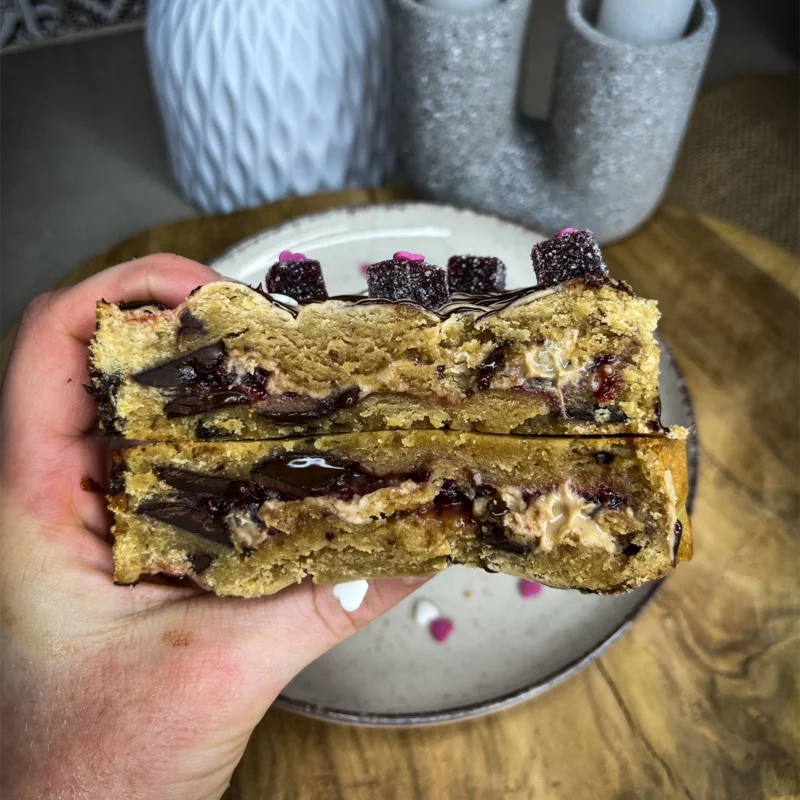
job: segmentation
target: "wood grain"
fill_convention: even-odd
[[[700,479],[694,515],[695,558],[668,580],[658,598],[628,634],[582,672],[539,698],[493,716],[450,726],[413,730],[366,729],[327,724],[273,709],[257,727],[225,800],[341,798],[345,800],[595,798],[634,800],[641,798],[792,798],[800,796],[800,595],[798,591],[800,475],[800,265],[789,254],[721,222],[666,205],[636,234],[604,251],[613,273],[660,302],[665,332],[685,373],[695,403],[700,444]],[[407,197],[387,190],[296,200],[230,216],[182,222],[145,232],[99,256],[65,281],[73,282],[112,263],[163,249],[206,261],[243,236],[297,214],[334,206]]]

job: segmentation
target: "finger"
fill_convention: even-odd
[[[89,381],[86,344],[95,329],[95,303],[103,298],[109,301],[156,301],[168,305],[178,305],[196,286],[219,277],[210,268],[176,256],[155,255],[111,268],[74,287],[37,298],[25,311],[3,386],[5,435],[10,437],[15,446],[32,446],[31,438],[83,435],[95,417],[95,405],[82,387]]]
[[[168,307],[178,306],[196,286],[219,278],[218,274],[209,267],[179,256],[170,254],[154,254],[104,270],[73,287],[54,293],[48,312],[52,322],[74,337],[86,343],[92,338],[95,327],[95,304],[101,299],[114,303],[119,302],[156,301]]]
[[[336,644],[344,640],[387,611],[429,580],[431,576],[424,577],[369,580],[366,594],[360,606],[354,611],[346,611],[333,592],[333,586],[318,584],[307,581],[283,590],[275,595],[254,600],[232,600],[222,603],[218,597],[198,598],[212,606],[216,616],[215,623],[205,628],[224,631],[224,635],[235,640],[248,651],[253,662],[263,665],[262,680],[252,689],[263,692],[267,699],[272,692],[277,693],[302,669]]]
[[[37,298],[24,313],[3,386],[2,438],[3,443],[2,478],[26,498],[26,507],[62,515],[75,509],[91,529],[101,526],[102,503],[81,490],[81,481],[88,475],[102,485],[106,479],[104,465],[98,455],[101,447],[84,449],[83,434],[94,426],[96,411],[94,402],[82,386],[89,381],[86,341],[94,329],[95,303],[103,297],[110,301],[130,300],[155,301],[175,306],[195,287],[218,276],[206,266],[175,256],[160,255],[145,258],[109,269],[74,287]]]

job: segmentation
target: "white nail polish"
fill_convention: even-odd
[[[358,609],[361,605],[368,591],[368,582],[364,580],[355,581],[337,584],[333,588],[333,594],[339,601],[342,607],[345,611],[352,612]]]

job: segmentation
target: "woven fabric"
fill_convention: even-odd
[[[701,95],[690,123],[666,199],[697,211],[715,216],[781,246],[796,255],[800,254],[800,168],[798,122],[800,118],[800,81],[793,75],[741,79],[712,89]]]

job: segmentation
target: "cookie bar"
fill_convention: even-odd
[[[175,310],[152,305],[137,307],[99,302],[97,332],[92,347],[92,387],[106,434],[139,440],[200,441],[274,438],[297,435],[391,429],[438,428],[496,433],[547,434],[653,433],[659,431],[658,350],[654,335],[658,314],[655,303],[635,296],[628,286],[609,277],[593,237],[585,231],[571,231],[535,246],[532,255],[538,281],[532,288],[504,291],[505,266],[497,258],[468,256],[451,257],[447,270],[426,263],[421,255],[403,252],[367,268],[368,296],[328,297],[319,262],[291,253],[272,267],[266,281],[269,292],[226,280],[201,286]]]
[[[243,596],[269,594],[311,575],[318,584],[381,577],[430,574],[455,563],[516,575],[555,586],[605,593],[619,593],[666,574],[677,562],[692,557],[691,531],[685,508],[687,482],[684,442],[666,437],[526,437],[420,430],[358,433],[276,441],[153,444],[117,452],[109,503],[115,515],[115,580],[128,585],[153,572],[188,577],[217,594]]]

